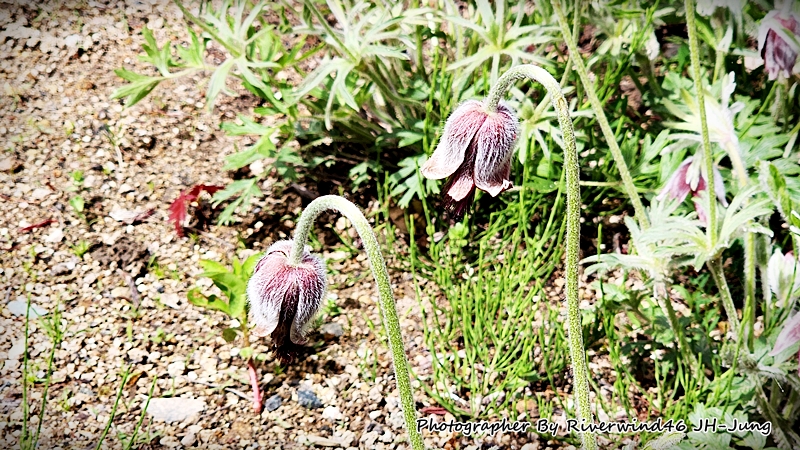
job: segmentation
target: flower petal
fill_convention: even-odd
[[[783,328],[779,334],[772,351],[768,354],[771,356],[775,356],[794,345],[800,341],[800,313],[795,313],[794,316],[787,320]]]
[[[489,115],[476,135],[477,148],[474,177],[476,187],[485,191],[494,197],[511,186],[510,178],[511,160],[514,144],[519,133],[519,127],[517,118],[513,111],[502,102],[496,112]]]
[[[322,259],[314,255],[305,254],[302,263],[297,269],[298,283],[300,287],[296,313],[292,322],[290,337],[291,341],[300,345],[305,344],[307,340],[305,336],[306,330],[306,326],[319,310],[327,290],[327,279],[325,263]]]
[[[460,105],[450,116],[446,121],[443,133],[435,151],[419,170],[427,179],[441,179],[451,175],[461,166],[465,158],[465,154],[470,143],[486,119],[487,115],[483,110],[482,102],[475,100],[467,100]]]
[[[690,167],[693,159],[692,157],[687,157],[680,165],[670,178],[665,186],[656,198],[660,201],[664,201],[668,194],[670,198],[676,199],[681,202],[685,200],[686,197],[691,190],[691,186],[689,180],[687,180]]]

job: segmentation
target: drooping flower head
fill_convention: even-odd
[[[791,297],[800,287],[800,272],[797,259],[793,255],[791,251],[784,254],[777,248],[768,261],[767,271],[769,286],[776,300],[776,304],[781,307],[785,305]]]
[[[271,334],[273,349],[283,364],[291,361],[296,350],[292,344],[302,345],[306,342],[305,327],[319,309],[327,289],[326,266],[321,258],[310,253],[310,247],[305,248],[300,264],[294,267],[289,264],[289,257],[293,245],[292,241],[285,240],[273,243],[257,264],[247,286],[247,296],[250,307],[249,318],[255,325],[252,333],[260,338]]]
[[[660,201],[664,200],[667,196],[682,202],[690,192],[695,199],[694,204],[699,220],[703,223],[707,223],[707,219],[705,210],[697,198],[699,194],[707,189],[706,179],[702,174],[699,162],[695,163],[694,158],[690,156],[683,161],[675,172],[674,172],[661,192],[656,198]],[[714,166],[714,187],[716,196],[723,206],[728,206],[724,182],[718,169]]]
[[[421,168],[421,172],[427,179],[439,179],[450,177],[444,187],[445,208],[451,212],[456,219],[461,217],[472,201],[476,188],[486,191],[494,197],[511,187],[510,175],[512,151],[518,134],[518,119],[512,110],[504,102],[500,102],[495,112],[486,112],[485,103],[477,100],[467,100],[459,105],[446,121],[442,136],[433,154]]]
[[[786,0],[783,8],[770,11],[762,20],[758,32],[758,49],[764,62],[769,80],[774,80],[780,75],[789,78],[800,51],[800,19],[791,10],[792,1]]]

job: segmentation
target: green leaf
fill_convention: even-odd
[[[236,59],[228,58],[223,64],[219,66],[210,79],[209,84],[206,103],[209,110],[213,109],[214,102],[220,91],[224,88],[227,77]]]
[[[199,288],[192,288],[187,293],[187,300],[193,305],[212,310],[217,310],[229,314],[228,304],[218,298],[214,294],[207,297],[200,293]]]
[[[241,349],[240,348],[239,355],[244,359],[250,359],[252,356],[254,352],[252,348],[253,347],[245,347]]]
[[[159,83],[165,79],[164,77],[151,77],[137,74],[123,68],[115,70],[115,73],[122,78],[132,82],[118,88],[112,93],[111,99],[126,98],[126,106],[129,107],[134,105],[143,98],[147,96]]]
[[[246,208],[253,197],[259,197],[263,195],[258,185],[259,178],[252,178],[248,179],[238,180],[231,183],[224,189],[215,193],[212,199],[214,207],[238,194],[240,196],[223,210],[218,219],[218,223],[223,224],[230,224],[233,220],[233,214],[239,207]]]
[[[228,343],[232,343],[236,338],[238,333],[238,330],[234,328],[225,328],[222,333],[222,336],[224,340]]]
[[[243,314],[245,311],[246,296],[244,291],[233,296],[230,301],[230,313],[231,317],[241,319]]]
[[[84,199],[80,196],[74,196],[76,197],[72,197],[69,201],[70,206],[78,213],[81,214],[84,210]]]
[[[264,253],[259,253],[252,255],[245,260],[242,266],[242,273],[245,279],[249,279],[252,275],[255,268],[258,262],[262,257]]]
[[[789,222],[791,211],[794,209],[792,200],[787,189],[786,180],[784,176],[775,165],[767,161],[763,161],[760,165],[760,180],[762,185],[773,203],[778,209],[785,221]]]
[[[177,46],[176,49],[179,56],[187,66],[201,68],[205,66],[204,55],[206,44],[206,40],[200,41],[197,36],[191,28],[188,28],[188,32],[190,36],[190,44],[186,47]]]
[[[226,164],[223,166],[222,170],[237,170],[242,167],[246,166],[258,160],[270,157],[274,155],[275,148],[268,136],[264,136],[255,144],[244,150],[225,157]]]
[[[238,115],[238,118],[243,122],[242,126],[231,122],[225,122],[221,125],[221,129],[227,132],[227,134],[235,136],[244,135],[272,135],[274,128],[263,126],[250,117]]]
[[[225,273],[229,272],[228,268],[224,265],[216,261],[203,259],[199,261],[200,267],[205,271],[199,276],[206,277],[210,277],[217,274],[221,273]]]

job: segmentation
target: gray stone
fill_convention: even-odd
[[[4,158],[0,158],[0,172],[13,172],[19,169],[21,165],[17,159],[12,157],[8,157]]]
[[[340,324],[333,322],[335,323],[327,323],[322,325],[319,330],[324,337],[329,338],[335,338],[340,337],[344,334],[344,330]]]
[[[323,404],[313,392],[304,388],[302,388],[297,391],[298,398],[298,402],[300,405],[310,409],[319,408],[323,406]]]
[[[277,410],[281,406],[283,398],[277,394],[275,394],[265,401],[264,406],[267,411],[271,412]]]
[[[151,399],[148,405],[147,412],[150,415],[156,420],[162,420],[168,423],[182,421],[205,410],[206,404],[203,400],[175,397],[170,398],[155,398]]]

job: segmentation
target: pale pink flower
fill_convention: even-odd
[[[786,321],[784,326],[777,338],[774,346],[768,355],[772,356],[776,356],[799,342],[800,342],[800,313],[795,313],[791,318]],[[798,358],[800,358],[800,353],[798,353]]]
[[[494,197],[513,186],[510,180],[511,159],[519,128],[517,115],[502,101],[495,112],[486,112],[483,102],[476,100],[467,100],[459,105],[446,121],[442,136],[433,154],[421,168],[421,172],[427,179],[439,179],[450,177],[444,186],[445,206],[456,218],[461,217],[471,202],[476,188],[486,191]]]
[[[791,10],[791,1],[786,1],[783,8],[770,11],[761,21],[758,32],[758,49],[764,61],[765,69],[767,71],[769,80],[774,80],[780,75],[786,78],[790,77],[792,69],[796,63],[800,45],[797,40],[800,35],[800,20]]]
[[[249,320],[255,324],[253,334],[259,337],[271,336],[276,356],[283,362],[291,362],[294,352],[292,343],[299,345],[306,344],[305,327],[319,309],[327,289],[326,267],[324,261],[319,257],[311,254],[309,247],[305,249],[299,265],[294,267],[289,264],[289,256],[294,243],[285,239],[272,244],[257,264],[247,286],[247,295],[249,306]]]
[[[683,202],[691,191],[694,201],[695,209],[698,215],[699,220],[703,223],[707,223],[706,212],[701,203],[697,198],[699,194],[707,189],[706,181],[701,170],[700,164],[694,162],[694,158],[690,156],[683,161],[678,168],[672,175],[663,189],[656,199],[662,201],[668,196],[679,201]],[[728,206],[724,181],[718,169],[714,166],[714,183],[715,193],[720,202],[724,206]]]

